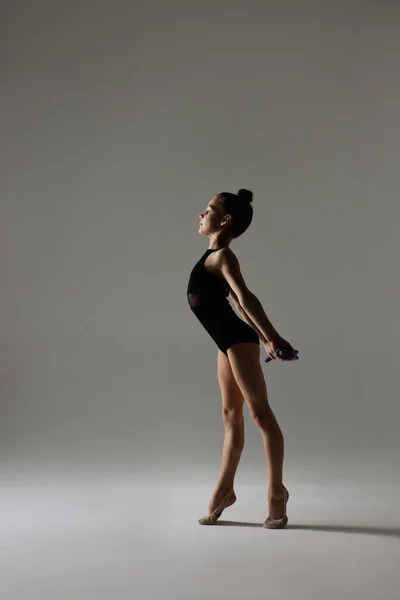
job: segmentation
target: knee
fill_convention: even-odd
[[[227,426],[235,427],[243,425],[243,409],[231,409],[223,408],[222,413],[223,422]]]
[[[279,426],[274,415],[270,408],[258,408],[256,409],[250,410],[251,416],[256,424],[263,430],[267,430],[270,431]]]

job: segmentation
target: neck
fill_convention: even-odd
[[[225,236],[220,236],[216,238],[213,237],[213,240],[210,236],[209,243],[209,249],[215,250],[224,248],[228,248],[231,242],[231,239],[229,239]]]

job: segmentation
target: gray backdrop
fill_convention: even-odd
[[[188,309],[185,292],[190,269],[208,246],[208,239],[198,235],[198,215],[215,193],[247,187],[254,191],[254,221],[247,233],[231,245],[240,260],[245,279],[280,332],[300,350],[299,362],[264,365],[270,399],[286,438],[285,466],[314,479],[319,472],[329,478],[389,476],[400,456],[398,432],[399,247],[400,211],[398,196],[400,7],[391,1],[338,0],[325,2],[307,0],[167,2],[25,0],[1,3],[0,19],[1,85],[1,306],[1,431],[1,476],[12,477],[29,469],[48,474],[124,471],[134,477],[217,477],[223,439],[216,347]],[[267,474],[261,436],[246,410],[246,444],[239,472],[259,479]]]

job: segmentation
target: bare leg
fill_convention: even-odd
[[[224,419],[225,433],[220,472],[217,487],[223,487],[229,489],[233,489],[234,484],[234,480],[241,456],[244,445],[244,424],[243,415],[239,418],[225,410],[223,418]]]
[[[225,428],[225,433],[219,478],[214,492],[210,500],[209,507],[209,513],[212,513],[217,507],[226,493],[234,488],[234,480],[243,449],[244,445],[244,441],[243,396],[237,384],[230,366],[229,360],[225,354],[219,350],[218,353],[218,378],[222,396],[222,416]],[[237,500],[234,491],[226,506],[230,506]]]
[[[253,418],[260,428],[263,440],[269,475],[269,488],[271,492],[277,492],[278,494],[282,492],[283,476],[284,446],[284,440],[282,432],[274,414],[270,407],[267,412],[262,416],[253,415]]]
[[[261,430],[269,475],[268,496],[269,513],[275,520],[284,516],[284,510],[283,462],[284,458],[284,440],[282,432],[274,414],[269,404],[266,385],[260,362],[260,347],[254,343],[239,343],[229,348],[228,355],[232,370],[253,418]]]

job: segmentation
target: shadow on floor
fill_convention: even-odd
[[[289,523],[285,530],[315,531],[337,533],[346,533],[370,535],[396,537],[400,537],[400,528],[378,527],[352,526],[342,525],[344,526],[336,525],[292,525]],[[215,523],[215,526],[247,527],[262,528],[263,523],[220,520]]]

